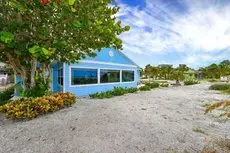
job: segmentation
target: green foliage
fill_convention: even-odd
[[[213,79],[213,82],[217,82],[219,80],[215,81],[216,79],[220,79],[221,76],[226,76],[230,75],[230,61],[228,60],[224,60],[218,64],[216,64],[214,63],[199,70],[204,78],[211,79],[210,83]]]
[[[6,103],[7,103],[7,101],[13,97],[14,91],[14,87],[10,87],[5,90],[6,91],[0,92],[0,105],[2,105]]]
[[[42,77],[38,77],[40,76],[36,77],[35,82],[35,86],[31,89],[29,89],[22,91],[21,96],[24,97],[39,97],[43,96],[48,92],[49,88],[49,83],[48,79],[46,83],[44,83],[44,80],[43,82]]]
[[[138,88],[127,88],[126,91],[128,93],[134,93],[138,92]]]
[[[0,61],[9,64],[24,81],[25,88],[31,89],[33,86],[33,79],[38,75],[49,70],[52,61],[71,63],[75,62],[88,56],[95,56],[95,50],[99,51],[104,48],[112,47],[116,49],[122,49],[122,41],[119,36],[122,33],[129,30],[130,26],[122,26],[122,23],[115,17],[119,10],[119,7],[110,5],[113,0],[95,0],[91,1],[81,0],[56,0],[58,1],[42,0],[31,1],[25,0],[7,0],[1,1],[0,10]],[[37,63],[43,63],[42,67],[36,68]],[[35,71],[36,76],[31,75]],[[44,74],[40,75],[46,79]]]
[[[145,86],[149,86],[151,89],[156,88],[158,88],[160,84],[157,82],[153,82],[151,83],[145,83]]]
[[[208,88],[211,90],[221,90],[222,91],[230,89],[230,84],[216,84],[212,85]]]
[[[65,107],[71,106],[72,104],[76,102],[76,98],[73,94],[67,93],[59,93],[48,96],[46,96],[35,98],[24,98],[16,100],[11,101],[8,103],[2,106],[0,106],[0,111],[4,113],[5,113],[6,117],[12,119],[23,119],[21,120],[28,119],[32,119],[38,116],[39,115],[44,114],[49,112],[53,112]]]
[[[216,79],[208,79],[208,82],[218,82],[220,80]]]
[[[120,96],[126,94],[126,89],[121,87],[114,87],[113,91],[113,95],[116,96]]]
[[[143,85],[145,86],[142,86],[138,89],[141,91],[150,91],[151,89],[151,87],[147,85]]]
[[[96,98],[98,99],[111,98],[115,96],[119,96],[123,95],[127,93],[134,93],[138,91],[138,89],[136,88],[126,88],[118,87],[114,87],[114,89],[110,91],[100,92],[94,93],[96,94],[92,94],[88,95],[90,96],[90,98],[96,99]]]
[[[199,81],[191,79],[192,80],[186,80],[184,81],[184,85],[190,85],[199,84]]]
[[[14,35],[12,33],[3,31],[1,32],[0,33],[0,41],[4,42],[4,43],[8,44],[12,42],[14,38]]]
[[[169,87],[169,84],[167,83],[160,83],[160,87]]]
[[[110,98],[114,97],[114,95],[113,91],[106,91],[104,92],[98,92],[94,94],[90,94],[89,97],[95,99],[99,99]]]
[[[193,128],[193,130],[192,128],[193,132],[202,133],[202,134],[206,134],[207,133],[199,128]]]

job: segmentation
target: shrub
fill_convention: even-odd
[[[0,106],[0,111],[4,113],[6,113],[5,114],[7,118],[16,119],[32,119],[36,117],[41,114],[44,114],[50,112],[56,111],[62,108],[67,107],[71,105],[76,102],[76,98],[75,95],[68,93],[58,93],[49,96],[45,96],[36,98],[23,98],[11,101],[8,103],[2,106]]]
[[[218,102],[213,104],[206,107],[205,114],[215,109],[220,108],[224,109],[228,107],[230,107],[230,101],[221,101],[223,102]],[[223,115],[227,115],[225,116],[230,117],[230,112],[228,111]]]
[[[114,87],[113,91],[113,95],[116,96],[120,96],[126,94],[126,89],[121,87]]]
[[[230,84],[215,84],[211,86],[208,88],[211,90],[222,90],[222,91],[230,89]]]
[[[13,97],[14,91],[14,87],[9,87],[9,88],[2,92],[0,92],[0,105],[2,105],[6,103],[7,103],[7,101]]]
[[[61,98],[63,101],[64,106],[68,106],[67,107],[72,105],[72,104],[76,103],[76,96],[68,92],[66,93],[57,93],[53,95],[56,97],[61,97]]]
[[[111,98],[115,96],[119,96],[123,95],[127,93],[134,93],[138,91],[138,89],[136,88],[126,88],[118,87],[114,87],[114,89],[110,91],[100,92],[100,93],[98,92],[94,94],[90,94],[89,97],[95,99],[97,98],[98,99]]]
[[[153,89],[154,88],[155,88],[159,87],[159,83],[155,82],[151,82],[153,83],[147,83],[144,85],[148,86]]]
[[[38,76],[40,77],[36,77],[35,82],[35,87],[31,89],[28,89],[24,91],[22,91],[21,96],[24,97],[34,97],[32,98],[44,96],[48,91],[49,87],[49,80],[45,81],[47,82],[45,84],[42,78],[43,77]]]
[[[199,84],[199,81],[195,80],[185,80],[184,83],[184,85],[190,85]]]
[[[114,97],[114,95],[113,91],[108,91],[104,92],[98,93],[100,92],[98,92],[94,94],[90,94],[89,97],[95,99],[97,98],[98,99],[110,98]]]
[[[161,82],[160,87],[169,87],[169,84],[167,83],[162,83]]]
[[[138,89],[141,91],[147,91],[151,90],[151,87],[147,85],[143,86],[142,86]]]
[[[208,82],[218,82],[220,80],[216,79],[208,79]]]
[[[128,93],[134,93],[138,92],[138,88],[127,88],[126,91]]]

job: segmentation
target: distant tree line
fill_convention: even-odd
[[[184,73],[190,69],[187,65],[183,64],[180,64],[177,68],[173,68],[173,65],[163,64],[157,66],[153,66],[149,64],[145,66],[145,67],[142,71],[142,75],[148,78],[158,79],[169,80],[175,80],[179,81],[180,80],[184,80],[185,78]]]
[[[228,60],[224,60],[218,64],[213,63],[213,64],[210,65],[199,69],[199,71],[200,71],[203,78],[212,79],[218,79],[222,76],[226,76],[230,75],[230,61]]]
[[[200,68],[197,70],[190,68],[185,64],[180,64],[178,67],[174,68],[173,69],[173,65],[166,64],[162,64],[157,66],[153,66],[149,64],[145,66],[145,68],[141,70],[141,75],[147,78],[152,78],[156,80],[158,79],[167,80],[178,80],[176,81],[182,80],[182,82],[185,78],[185,74],[188,73],[190,73],[187,75],[194,75],[196,79],[198,74],[199,75],[204,79],[218,79],[222,76],[230,76],[230,61],[228,60],[224,60],[218,64],[216,64],[214,63],[208,66]]]

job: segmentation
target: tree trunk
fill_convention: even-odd
[[[36,73],[37,61],[34,57],[31,61],[31,68],[30,81],[30,89],[34,88],[35,86],[35,77]]]

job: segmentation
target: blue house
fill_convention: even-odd
[[[140,72],[140,67],[136,64],[123,53],[117,50],[109,48],[106,48],[99,52],[97,52],[97,56],[93,58],[89,57],[76,63],[69,64],[65,63],[57,63],[52,65],[52,75],[51,88],[53,92],[69,92],[73,93],[77,96],[86,96],[93,93],[106,91],[111,90],[115,87],[121,87],[126,88],[135,87],[139,84]]]

